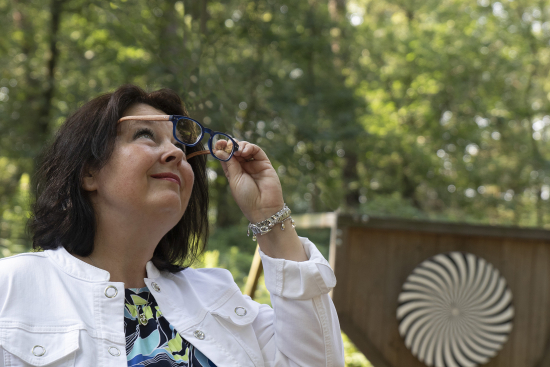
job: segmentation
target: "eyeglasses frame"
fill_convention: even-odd
[[[187,160],[197,155],[210,154],[216,159],[225,162],[230,160],[235,152],[239,147],[238,143],[229,135],[221,132],[214,131],[205,127],[197,121],[189,117],[181,115],[142,115],[140,116],[126,116],[119,119],[117,123],[124,121],[134,120],[141,121],[171,121],[173,124],[173,136],[178,142],[186,146],[191,147],[195,146],[200,143],[206,132],[210,135],[207,145],[208,145],[209,150],[205,150],[194,152],[186,156]],[[199,125],[201,129],[201,133],[197,140],[194,144],[188,144],[178,139],[176,133],[176,126],[179,120],[182,119],[190,120]],[[233,148],[228,159],[224,160],[215,156],[212,149],[212,145],[213,135],[219,134],[227,137],[233,144]]]

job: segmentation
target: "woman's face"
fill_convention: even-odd
[[[194,174],[190,165],[186,160],[182,145],[176,142],[172,134],[173,124],[169,121],[123,121],[118,124],[118,131],[113,153],[106,165],[97,172],[91,172],[83,179],[83,188],[90,192],[94,208],[99,215],[108,218],[121,215],[131,218],[140,217],[147,221],[151,218],[160,219],[172,228],[181,218],[185,211],[191,194],[194,181]],[[145,104],[136,104],[126,110],[123,116],[150,115],[165,115],[164,112]]]

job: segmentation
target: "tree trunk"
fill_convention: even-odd
[[[329,0],[328,3],[328,7],[331,18],[333,21],[337,21],[341,19],[341,17],[345,16],[346,8],[346,0]]]
[[[51,12],[50,35],[50,41],[49,46],[50,54],[47,63],[46,85],[42,95],[41,106],[37,120],[38,126],[37,134],[45,140],[50,136],[50,118],[51,104],[55,89],[55,71],[59,55],[59,51],[57,47],[57,41],[62,12],[62,6],[65,0],[51,0]]]
[[[207,22],[209,15],[207,9],[207,5],[208,1],[206,0],[201,0],[200,2],[201,6],[200,13],[200,29],[201,35],[206,36],[207,32]]]

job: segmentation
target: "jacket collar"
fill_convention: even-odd
[[[77,258],[69,253],[64,247],[60,246],[57,249],[44,251],[45,255],[57,266],[64,272],[73,277],[83,280],[93,282],[101,282],[110,281],[110,273],[107,271],[91,265]],[[161,275],[159,271],[150,260],[146,265],[147,277],[151,279],[157,278]]]
[[[146,265],[147,278],[150,279],[154,279],[159,277],[160,276],[160,272],[154,265],[152,261],[148,261]]]

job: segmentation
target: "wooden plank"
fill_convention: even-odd
[[[348,265],[350,261],[350,246],[342,246],[341,243],[348,243],[349,233],[338,228],[337,230],[331,230],[335,234],[335,238],[333,248],[336,249],[336,255],[333,260],[333,268],[336,274],[337,284],[333,291],[333,301],[338,312],[349,312],[350,301],[346,301],[351,297],[348,290],[351,286],[353,288],[352,279],[349,272],[353,269]]]
[[[411,220],[398,218],[380,217],[370,217],[366,215],[338,215],[339,227],[354,226],[381,229],[436,233],[459,235],[499,237],[530,239],[550,240],[550,230],[523,228],[512,226],[495,226],[445,222],[418,220]]]
[[[545,351],[542,357],[539,362],[534,366],[537,367],[546,367],[550,366],[550,337],[548,338],[547,339],[545,345]]]
[[[415,266],[426,259],[433,250],[433,234],[402,232],[395,232],[381,231],[380,234],[389,237],[384,249],[387,252],[388,264],[403,264],[403,266],[390,266],[386,273],[386,305],[387,311],[385,315],[386,331],[385,336],[386,342],[381,341],[384,346],[385,354],[391,363],[398,366],[416,367],[424,366],[410,351],[405,345],[403,338],[399,335],[399,325],[397,317],[398,296],[402,289],[403,284]],[[403,247],[403,241],[407,241],[409,246]],[[389,344],[387,340],[392,340]]]
[[[535,365],[537,367],[545,367],[550,366],[550,339],[549,316],[546,311],[550,309],[550,283],[549,279],[550,275],[548,264],[550,261],[550,250],[546,247],[538,246],[534,261],[535,263],[533,270],[536,279],[539,284],[539,288],[533,289],[537,309],[536,312],[539,316],[536,333],[535,340],[546,340],[545,344],[542,346],[542,350],[535,350],[535,356],[541,356]]]
[[[550,262],[550,246],[545,242],[516,239],[389,230],[355,227],[347,227],[347,238],[338,250],[340,263],[340,253],[347,252],[345,262],[337,266],[337,276],[340,282],[335,298],[338,312],[348,317],[348,322],[353,323],[356,333],[349,336],[352,341],[360,334],[392,365],[397,366],[417,367],[422,365],[405,346],[398,333],[396,316],[397,296],[405,279],[416,266],[428,258],[437,254],[452,251],[465,251],[484,258],[500,271],[507,281],[514,295],[516,310],[515,327],[503,349],[486,365],[490,367],[533,366],[535,361],[540,358],[546,339],[548,318],[550,271],[546,265]],[[545,278],[538,281],[539,276]]]
[[[254,299],[259,279],[263,271],[263,267],[257,246],[251,266],[245,287],[244,293]]]
[[[329,243],[329,258],[327,259],[331,268],[335,271],[336,262],[337,248],[341,244],[341,240],[338,235],[342,231],[338,232],[338,219],[337,221],[338,216],[334,215],[332,219]],[[329,297],[333,298],[334,287],[329,293]]]
[[[508,247],[508,266],[516,271],[510,273],[510,277],[506,279],[509,286],[513,294],[514,316],[512,333],[507,343],[511,349],[510,360],[504,366],[529,366],[525,360],[528,353],[530,344],[537,341],[530,340],[529,336],[530,326],[529,319],[529,314],[531,302],[529,289],[530,291],[531,275],[530,273],[531,263],[525,255],[530,256],[527,252],[528,246],[519,247],[512,241],[506,241],[506,247]]]
[[[380,346],[375,344],[375,340],[371,339],[374,336],[368,332],[371,330],[380,330],[380,317],[373,317],[376,313],[377,306],[370,302],[381,298],[368,286],[371,282],[366,282],[365,278],[371,276],[373,265],[377,263],[372,257],[367,256],[366,250],[377,240],[372,238],[365,238],[363,231],[359,228],[350,228],[346,236],[345,246],[349,246],[349,253],[348,260],[346,264],[346,270],[348,274],[348,280],[347,284],[343,284],[346,295],[345,301],[346,305],[345,309],[348,311],[349,320],[353,320],[357,332],[362,332],[367,339],[382,353]]]

